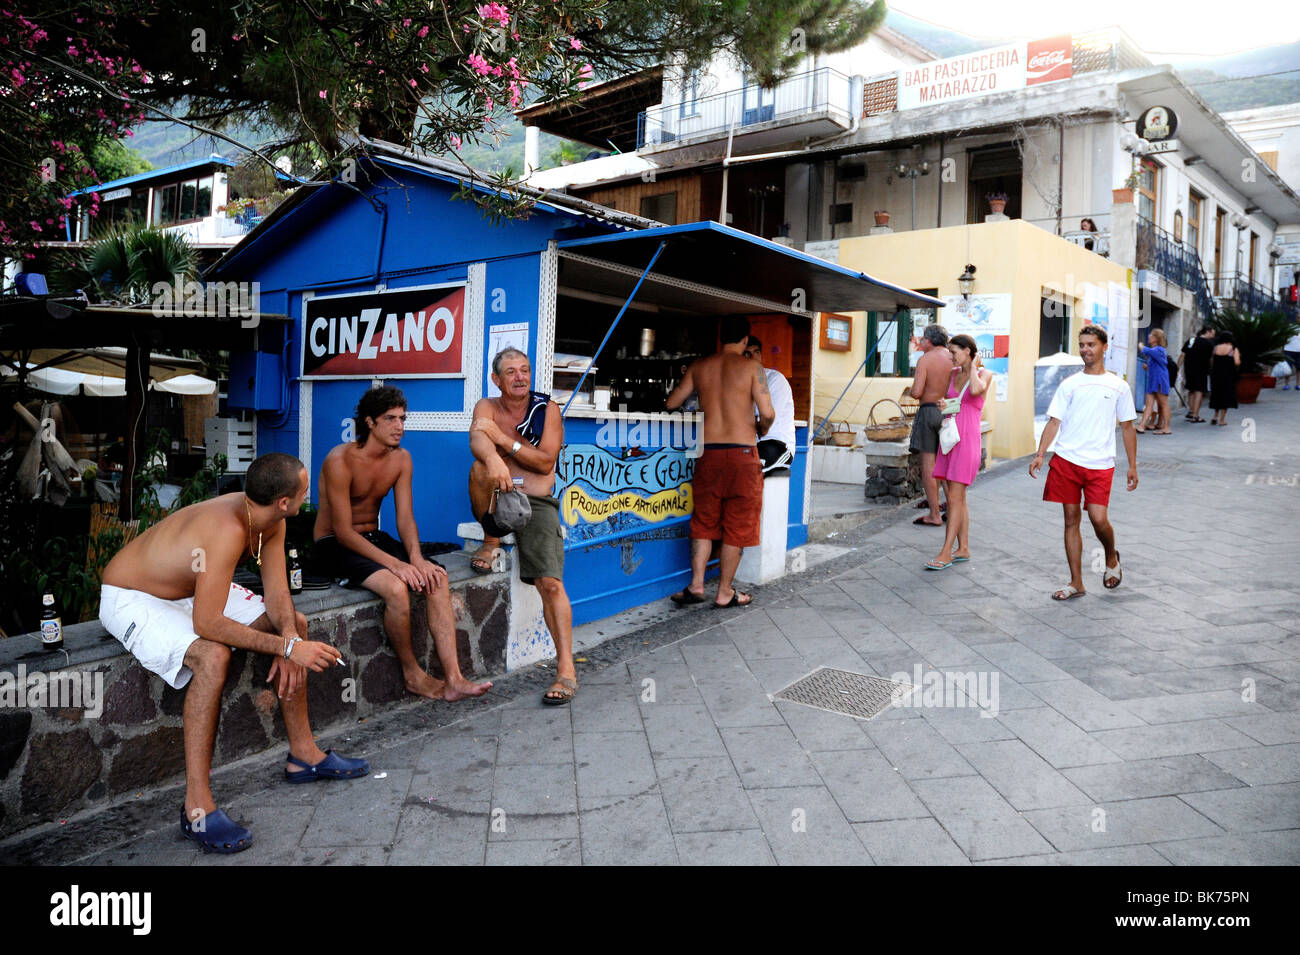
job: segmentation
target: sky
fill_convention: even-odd
[[[1179,59],[1225,55],[1300,40],[1300,4],[1293,0],[1229,0],[1090,0],[1065,4],[1030,0],[887,0],[888,7],[903,14],[976,37],[1031,39],[1110,26],[1120,26],[1147,54],[1166,54]]]

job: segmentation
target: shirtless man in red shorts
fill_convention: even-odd
[[[697,393],[703,416],[704,451],[697,463],[693,480],[694,510],[690,526],[692,579],[688,587],[671,598],[679,605],[704,602],[704,577],[714,541],[722,540],[716,607],[744,606],[751,602],[753,596],[733,590],[732,583],[744,547],[759,545],[763,482],[761,464],[757,451],[757,435],[772,425],[775,415],[762,366],[743,355],[749,336],[749,321],[742,316],[727,316],[721,321],[721,352],[694,362],[665,402],[669,412],[678,409],[692,393]],[[754,406],[760,411],[757,424],[754,418]]]

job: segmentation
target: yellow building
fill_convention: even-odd
[[[1099,319],[1111,331],[1116,370],[1132,381],[1135,356],[1125,347],[1137,309],[1131,306],[1131,271],[1104,257],[1019,219],[849,238],[838,241],[839,265],[884,277],[899,285],[951,299],[935,318],[951,332],[969,329],[972,320],[992,323],[988,340],[1005,357],[1002,393],[985,403],[985,420],[994,425],[988,448],[994,457],[1013,458],[1034,452],[1034,367],[1038,358],[1065,350],[1077,355],[1077,331],[1090,319]],[[852,313],[848,351],[835,351],[826,340],[816,356],[815,413],[824,418],[853,375],[853,384],[830,418],[865,425],[872,405],[884,398],[894,399],[913,382],[908,375],[908,342],[914,324],[917,330],[932,319],[903,312],[896,316],[873,313]],[[977,320],[961,302],[958,281],[968,263],[975,266],[971,301],[986,308]],[[856,372],[877,337],[882,343],[865,372]],[[898,414],[887,401],[876,408],[876,422]],[[985,358],[997,373],[999,365]]]

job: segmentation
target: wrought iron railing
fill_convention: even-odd
[[[1295,307],[1278,300],[1268,288],[1238,272],[1222,272],[1217,275],[1215,285],[1218,299],[1223,303],[1230,303],[1239,309],[1253,313],[1279,312],[1284,313],[1293,312]]]
[[[1169,281],[1193,293],[1202,318],[1209,319],[1215,314],[1215,304],[1201,260],[1197,252],[1145,218],[1139,217],[1137,223],[1136,265],[1138,269],[1154,271]]]
[[[640,113],[638,117],[638,148],[724,136],[734,123],[737,132],[762,123],[815,119],[823,116],[834,120],[845,128],[851,125],[854,105],[850,100],[852,83],[849,77],[833,69],[823,68],[786,78],[770,90],[762,90],[755,85],[702,97],[682,103],[664,103]]]

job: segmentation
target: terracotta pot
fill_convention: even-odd
[[[1134,202],[1134,190],[1126,188],[1112,189],[1113,203],[1117,204],[1130,203]]]
[[[874,218],[876,226],[888,226],[891,215],[888,211],[874,211]]]
[[[1239,404],[1251,404],[1256,403],[1263,384],[1263,375],[1256,373],[1244,373],[1239,375],[1237,382],[1237,398]]]
[[[1264,375],[1262,378],[1262,388],[1272,389],[1276,387],[1277,379],[1271,375]]]
[[[990,209],[992,214],[999,215],[1003,213],[1008,200],[989,200]]]

